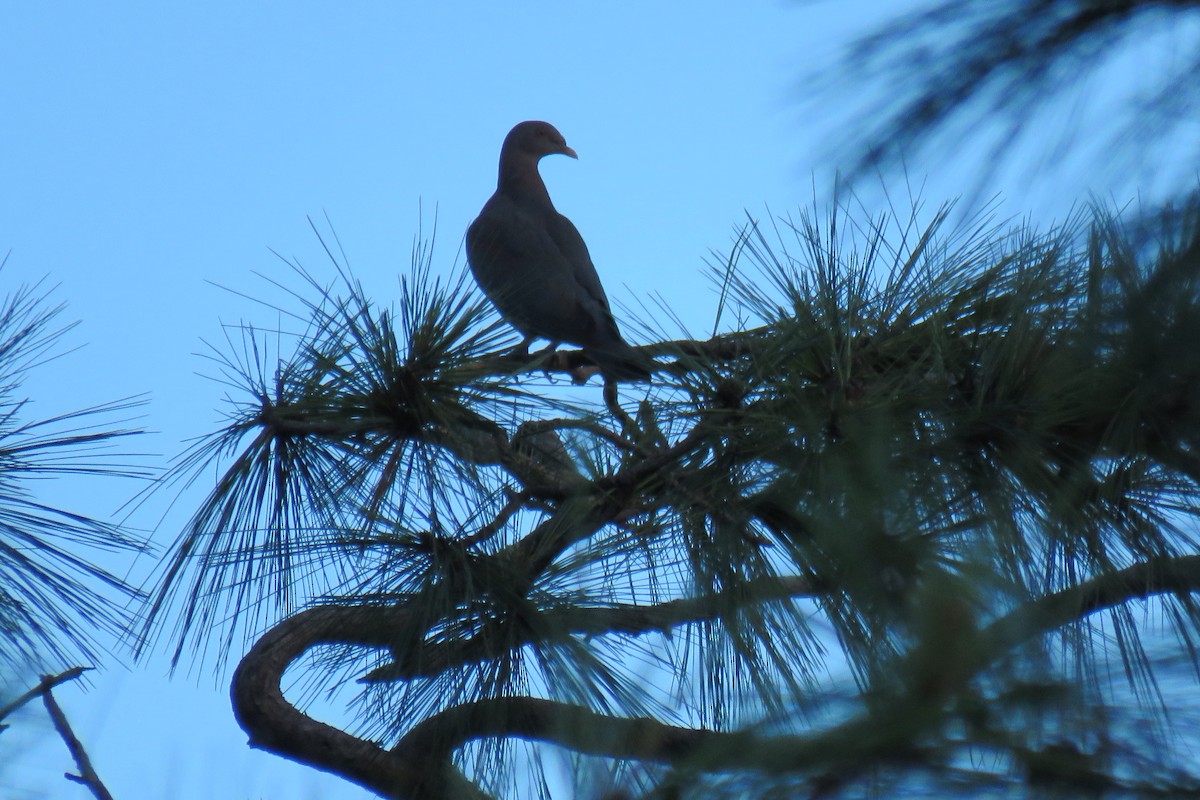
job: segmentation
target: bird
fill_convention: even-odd
[[[586,244],[574,224],[556,210],[537,168],[542,157],[553,154],[579,157],[553,125],[542,121],[524,121],[513,127],[504,140],[500,153],[497,188],[466,232],[467,259],[474,278],[501,315],[525,337],[517,351],[525,352],[534,339],[548,339],[551,351],[561,342],[582,347],[596,364],[607,382],[649,379],[654,361],[628,344],[621,335]]]

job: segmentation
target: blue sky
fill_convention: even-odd
[[[144,392],[149,396],[144,425],[155,432],[144,446],[162,464],[190,438],[216,428],[224,389],[207,377],[203,341],[220,341],[222,323],[279,324],[276,314],[237,295],[279,297],[260,276],[287,281],[290,273],[267,248],[298,259],[320,275],[328,267],[305,218],[329,213],[358,278],[381,301],[395,293],[422,216],[426,235],[437,217],[436,265],[447,274],[462,263],[461,234],[494,187],[498,146],[511,124],[530,117],[549,120],[562,131],[581,159],[547,159],[542,170],[558,208],[575,221],[618,308],[658,294],[699,334],[711,323],[715,297],[702,273],[710,250],[726,251],[746,213],[783,212],[826,199],[839,166],[833,155],[848,138],[845,117],[880,88],[850,83],[815,100],[804,76],[831,65],[852,34],[870,31],[897,3],[568,3],[346,3],[5,3],[0,12],[0,253],[12,250],[0,290],[46,276],[79,326],[65,342],[82,349],[46,366],[29,382],[34,414],[45,415]],[[118,798],[355,798],[367,795],[334,778],[249,750],[229,711],[225,675],[204,669],[168,680],[162,658],[135,665],[112,658],[86,687],[65,687],[58,693],[107,784]],[[20,797],[82,797],[83,791],[60,778],[70,763],[34,708],[0,742],[1,779]],[[986,191],[1003,193],[1002,213],[1050,221],[1092,192],[1128,201],[1132,185],[1072,178],[1034,181],[1019,173],[998,173]],[[961,177],[984,156],[967,146],[953,157],[909,163],[909,178],[933,204],[966,190]],[[64,482],[38,488],[47,500],[105,518],[114,515],[139,486]],[[129,518],[166,546],[199,498],[200,487],[170,508],[162,496]],[[132,575],[147,575],[152,562],[132,564]]]

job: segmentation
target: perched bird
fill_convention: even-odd
[[[622,338],[586,246],[575,226],[555,209],[537,167],[541,158],[554,153],[578,158],[555,127],[542,121],[525,121],[512,128],[500,149],[498,187],[466,232],[467,257],[475,279],[506,320],[525,336],[524,348],[535,338],[549,339],[552,348],[563,341],[583,348],[599,367],[607,381],[648,379],[654,362],[630,346]]]

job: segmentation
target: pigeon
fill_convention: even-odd
[[[648,380],[654,362],[625,342],[612,315],[607,298],[585,244],[574,224],[555,209],[537,167],[541,158],[554,153],[578,158],[555,127],[543,121],[524,121],[510,130],[500,150],[498,187],[466,232],[466,255],[475,280],[499,311],[525,338],[519,349],[524,351],[534,339],[549,339],[551,349],[564,342],[583,348],[599,368],[606,381]]]

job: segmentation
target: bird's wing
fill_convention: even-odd
[[[558,214],[543,214],[525,207],[498,193],[491,199],[468,229],[466,241],[468,260],[478,282],[506,319],[524,333],[584,346],[606,343],[615,329],[604,293],[581,238],[568,221],[563,218],[578,242],[569,245],[574,258],[556,241],[551,220]],[[584,261],[578,262],[580,250]]]
[[[545,218],[547,232],[571,267],[571,272],[575,280],[593,299],[605,308],[609,310],[609,302],[591,258],[585,242],[572,222],[566,217],[554,211],[550,211]]]
[[[584,294],[589,306],[594,306],[593,313],[606,341],[622,339],[612,314],[609,302],[585,242],[575,226],[568,218],[551,210],[546,216],[546,230],[565,259],[569,262],[573,278]]]

